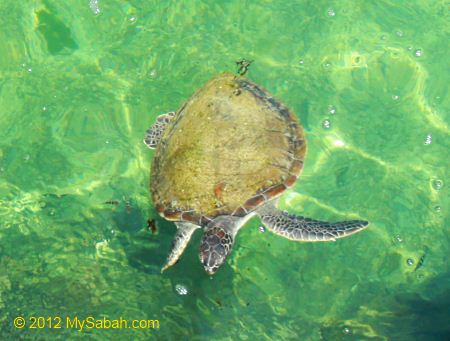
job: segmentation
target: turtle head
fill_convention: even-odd
[[[200,258],[205,270],[209,275],[213,275],[225,261],[231,251],[234,241],[235,231],[237,231],[236,220],[231,217],[219,217],[210,222],[207,226],[203,235],[200,248]]]

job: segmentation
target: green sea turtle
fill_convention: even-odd
[[[144,141],[149,148],[156,149],[151,171],[151,190],[154,205],[161,216],[176,223],[177,230],[167,262],[162,271],[176,263],[187,245],[194,231],[201,227],[204,231],[200,248],[200,259],[207,273],[213,275],[226,259],[232,248],[237,232],[252,216],[257,215],[269,231],[294,241],[332,241],[359,231],[369,224],[365,221],[357,220],[332,223],[291,215],[278,209],[277,204],[279,196],[295,183],[303,167],[306,145],[303,129],[296,117],[288,108],[270,95],[267,91],[245,78],[224,73],[213,78],[200,89],[176,112],[171,112],[158,116],[156,121],[146,133]]]

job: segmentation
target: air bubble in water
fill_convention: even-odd
[[[434,207],[435,212],[439,213],[440,211],[441,213],[441,208],[442,210],[441,206],[438,205]]]
[[[395,239],[398,243],[402,243],[403,241],[402,237],[399,235],[397,235],[396,234]]]
[[[442,180],[438,179],[436,179],[432,181],[432,186],[435,190],[439,190],[443,188],[444,184]]]
[[[304,65],[304,61],[302,58],[299,62],[300,65]]]
[[[350,334],[351,333],[351,329],[348,327],[344,327],[343,329],[343,333],[346,334]]]
[[[399,96],[397,95],[392,95],[392,99],[394,100],[398,100],[399,98]]]
[[[336,109],[335,106],[331,105],[329,105],[328,108],[328,112],[333,115],[336,113]]]
[[[181,284],[177,284],[175,287],[175,289],[178,295],[183,296],[188,294],[188,290],[186,286]]]
[[[325,129],[330,129],[331,127],[331,121],[329,119],[325,119],[322,123],[322,127]]]
[[[99,5],[99,1],[97,0],[90,0],[89,2],[89,6],[93,14],[98,15],[101,11]]]

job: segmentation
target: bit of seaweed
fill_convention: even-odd
[[[117,200],[112,199],[112,200],[105,201],[104,204],[114,205],[118,205],[120,202]]]
[[[148,230],[152,232],[152,234],[155,234],[157,231],[157,225],[155,220],[149,218],[147,221],[147,226]]]
[[[426,257],[428,253],[428,247],[425,247],[425,250],[423,254],[420,258],[414,270],[415,271],[416,271],[421,268],[424,264]]]
[[[253,61],[254,60],[249,61],[245,59],[240,59],[242,60],[236,61],[236,64],[238,67],[237,73],[241,76],[245,75],[248,71],[248,69]]]

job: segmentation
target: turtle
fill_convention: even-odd
[[[352,220],[333,223],[293,215],[278,208],[278,201],[283,192],[295,184],[302,170],[307,146],[303,128],[293,111],[272,96],[267,90],[244,77],[226,72],[214,77],[198,90],[175,112],[169,112],[158,116],[155,123],[145,133],[144,143],[155,152],[151,168],[150,189],[155,210],[166,220],[175,222],[177,229],[173,244],[162,272],[177,262],[197,229],[203,230],[200,248],[200,260],[206,272],[211,276],[224,264],[231,251],[238,232],[251,217],[259,216],[262,224],[271,232],[294,241],[332,241],[355,233],[365,228],[369,222],[362,220]]]

